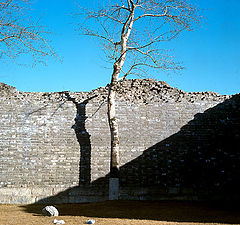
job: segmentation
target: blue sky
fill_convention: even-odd
[[[47,26],[55,34],[51,36],[53,46],[56,51],[63,59],[62,63],[55,59],[49,58],[46,66],[40,64],[33,67],[31,65],[21,66],[10,62],[6,64],[0,61],[0,81],[16,87],[19,91],[38,92],[51,92],[68,90],[73,91],[89,91],[100,86],[104,86],[110,81],[111,69],[105,69],[105,65],[104,56],[97,41],[88,37],[79,35],[74,29],[75,25],[79,22],[70,15],[76,10],[76,6],[72,0],[34,0],[33,2],[31,15],[36,18],[41,17],[41,23]],[[185,68],[179,75],[173,74],[167,76],[160,71],[151,78],[167,81],[170,85],[186,91],[213,91],[222,94],[235,94],[240,92],[240,25],[239,20],[240,0],[191,0],[195,3],[203,10],[202,15],[206,18],[201,26],[197,31],[191,32],[186,32],[180,37],[169,44],[169,48],[172,49],[177,61],[182,62]],[[92,4],[96,4],[99,0],[91,1],[79,0],[80,3],[86,7]]]

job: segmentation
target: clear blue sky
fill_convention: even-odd
[[[73,91],[88,91],[105,85],[110,82],[111,70],[104,68],[105,64],[103,54],[96,40],[90,39],[87,37],[78,35],[74,30],[74,24],[80,22],[73,19],[70,14],[76,10],[73,0],[34,0],[32,15],[37,17],[41,16],[41,23],[47,26],[55,34],[52,37],[52,44],[57,52],[63,59],[63,64],[59,63],[57,60],[49,58],[47,66],[42,65],[30,66],[21,66],[11,63],[5,64],[0,62],[0,81],[16,87],[19,91],[38,92],[51,92],[68,90]],[[169,48],[173,49],[177,60],[182,62],[185,67],[180,76],[173,74],[169,77],[159,71],[158,76],[154,75],[155,79],[167,81],[171,85],[185,91],[213,91],[222,94],[235,94],[240,92],[240,24],[239,20],[240,4],[240,0],[193,0],[201,9],[205,9],[203,14],[206,18],[201,28],[194,32],[188,32],[173,42],[169,44]],[[97,3],[98,0],[89,1],[80,0],[78,1],[85,6]]]

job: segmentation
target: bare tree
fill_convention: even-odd
[[[192,31],[199,23],[200,19],[199,10],[187,0],[116,0],[114,1],[109,1],[109,5],[103,4],[92,10],[81,8],[80,14],[85,16],[86,20],[81,27],[83,34],[98,38],[102,41],[103,48],[109,61],[113,66],[113,70],[109,87],[108,100],[108,119],[111,136],[111,154],[109,199],[118,199],[119,167],[119,138],[118,125],[116,115],[115,96],[118,82],[131,74],[140,75],[145,75],[148,69],[159,69],[163,71],[174,70],[179,70],[183,68],[175,62],[173,57],[165,47],[165,42],[169,41],[177,37],[184,31]]]
[[[39,62],[44,62],[42,59],[46,56],[55,56],[53,49],[49,45],[47,41],[44,36],[48,33],[43,26],[39,25],[39,22],[33,22],[29,16],[27,16],[26,12],[31,10],[30,7],[30,2],[27,0],[0,0],[0,59],[5,59],[3,58],[14,60],[19,56],[25,54],[31,55],[34,61],[34,63]]]

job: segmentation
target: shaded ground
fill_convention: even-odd
[[[88,219],[95,219],[96,224],[107,225],[120,224],[118,225],[129,224],[139,225],[146,224],[157,224],[161,225],[166,224],[232,224],[240,224],[240,209],[238,209],[224,205],[216,205],[201,203],[171,202],[132,201],[105,201],[107,202],[75,204],[68,204],[56,205],[60,213],[59,219],[63,219],[68,224],[74,225],[85,224]],[[41,210],[45,205],[0,205],[0,224],[3,225],[44,225],[53,224],[54,217],[43,217],[41,214]]]

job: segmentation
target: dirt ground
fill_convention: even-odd
[[[59,211],[60,215],[57,219],[65,221],[66,225],[78,225],[85,224],[90,219],[94,219],[96,225],[149,225],[166,225],[179,224],[183,225],[212,224],[240,224],[240,210],[233,207],[219,204],[217,205],[203,203],[171,202],[131,201],[105,201],[107,202],[75,204],[67,204],[55,205]],[[48,225],[53,224],[54,217],[45,217],[41,215],[41,209],[46,205],[0,205],[0,225]]]

